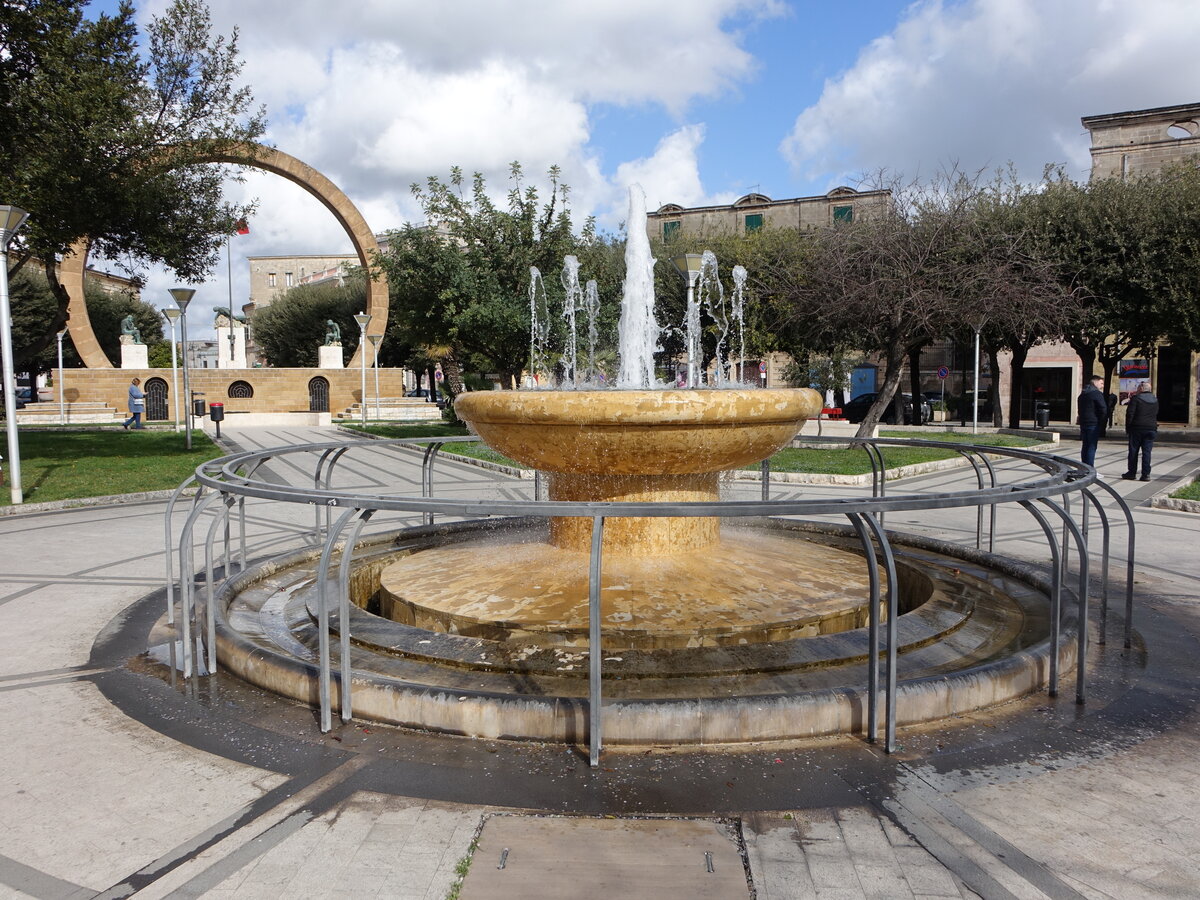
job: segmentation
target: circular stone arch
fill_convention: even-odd
[[[284,178],[300,186],[314,196],[331,212],[350,238],[361,265],[369,272],[371,262],[370,253],[379,251],[379,245],[362,215],[345,194],[324,175],[301,161],[279,150],[255,143],[244,143],[220,152],[207,153],[193,161],[201,163],[227,163],[259,169]],[[60,268],[60,280],[69,297],[67,326],[77,353],[87,368],[111,368],[112,364],[101,349],[92,328],[85,303],[83,283],[90,243],[86,237],[75,243],[65,256]],[[367,313],[372,316],[366,334],[385,334],[388,313],[388,288],[385,274],[379,273],[367,280]],[[364,347],[360,345],[347,367],[352,368],[359,366]]]

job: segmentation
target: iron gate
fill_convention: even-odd
[[[163,378],[154,377],[147,380],[145,386],[145,417],[147,421],[161,421],[170,418],[168,399],[169,393],[167,382]]]
[[[318,376],[311,379],[308,384],[310,412],[329,412],[329,382],[324,377]]]

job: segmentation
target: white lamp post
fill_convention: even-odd
[[[378,367],[378,348],[383,338],[383,334],[368,335],[368,339],[371,343],[373,347],[373,362],[375,386],[375,395],[376,419],[380,420],[380,397]]]
[[[177,433],[180,429],[180,416],[176,340],[176,323],[182,314],[179,308],[163,308],[162,313],[169,323],[171,331],[172,381],[172,390],[174,421],[174,429]]]
[[[366,382],[365,375],[365,339],[366,328],[372,317],[365,312],[354,315],[355,321],[360,325],[360,341],[359,346],[361,381],[362,424],[365,429],[367,419],[367,410],[365,386]]]
[[[16,414],[16,385],[11,334],[11,319],[8,282],[8,245],[28,216],[27,212],[14,206],[0,205],[0,356],[2,360],[2,381],[9,460],[11,501],[15,506],[23,502],[20,466],[20,455]],[[32,390],[37,391],[34,383]]]
[[[699,254],[685,254],[672,259],[673,264],[685,279],[687,284],[687,332],[688,336],[687,359],[687,387],[697,387],[701,384],[700,371],[702,360],[699,343],[700,339],[699,328],[699,310],[694,297],[694,287],[701,273],[703,257]]]
[[[185,447],[189,452],[192,448],[192,407],[190,393],[189,373],[187,348],[186,311],[187,307],[195,293],[195,289],[183,288],[173,288],[168,290],[180,311],[181,337],[183,348],[183,392],[186,398],[185,421]]]
[[[66,327],[58,332],[56,336],[57,340],[58,386],[60,413],[60,425],[65,425],[65,402],[64,395],[65,387],[63,379],[63,339],[67,331]]]

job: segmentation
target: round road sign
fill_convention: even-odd
[[[944,366],[940,366],[937,370],[937,375],[940,379],[944,379],[948,377],[949,373],[948,367]]]

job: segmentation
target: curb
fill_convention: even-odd
[[[1150,499],[1147,505],[1153,508],[1172,510],[1195,514],[1200,514],[1200,501],[1171,497],[1170,494],[1197,481],[1200,477],[1200,468],[1170,485]]]

